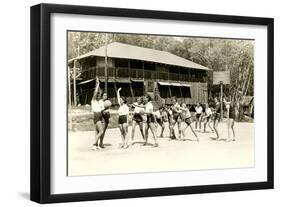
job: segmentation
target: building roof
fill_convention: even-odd
[[[186,59],[173,54],[169,52],[163,51],[147,48],[131,45],[117,42],[114,42],[107,45],[107,56],[111,58],[131,59],[138,60],[142,60],[152,62],[178,66],[183,67],[198,69],[205,70],[210,70],[210,69],[206,67]],[[104,57],[105,55],[105,46],[102,46],[102,47],[72,59],[68,61],[70,63],[76,59],[77,60],[78,60],[92,56]]]

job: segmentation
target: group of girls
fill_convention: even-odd
[[[153,105],[151,102],[151,97],[148,95],[143,98],[139,98],[136,103],[132,104],[131,107],[134,107],[134,113],[132,123],[132,128],[131,139],[134,140],[135,129],[138,125],[140,130],[144,141],[144,145],[148,145],[148,138],[149,130],[151,131],[154,141],[153,147],[158,147],[159,145],[157,140],[156,131],[157,129],[155,124],[157,121],[154,114],[154,110]],[[103,143],[104,137],[109,123],[110,115],[109,111],[109,107],[105,107],[105,102],[108,98],[106,93],[103,93],[99,101],[98,99],[99,87],[100,83],[97,77],[97,81],[96,85],[91,102],[91,106],[94,117],[94,124],[96,133],[93,144],[92,149],[95,150],[99,150],[105,147]],[[125,97],[120,96],[121,87],[117,91],[117,99],[119,107],[118,110],[118,123],[121,135],[122,141],[120,148],[125,149],[129,147],[128,141],[129,141],[128,131],[128,127],[129,107],[126,101]]]
[[[229,133],[226,141],[235,141],[235,132],[234,127],[235,121],[235,114],[234,105],[229,98],[224,98],[222,107],[217,98],[214,99],[214,107],[211,109],[207,103],[203,105],[198,104],[194,107],[195,115],[195,130],[192,126],[193,118],[190,112],[192,106],[188,106],[184,103],[180,105],[175,97],[173,97],[171,106],[160,107],[155,113],[158,118],[157,119],[158,124],[161,126],[161,132],[160,137],[163,137],[163,133],[165,129],[165,126],[164,122],[168,122],[170,133],[170,140],[185,140],[185,133],[188,127],[194,135],[197,141],[200,141],[196,132],[206,133],[207,125],[212,133],[216,133],[216,140],[220,141],[221,139],[218,129],[218,124],[221,119],[221,107],[223,108],[223,112],[227,119],[228,131],[232,130],[232,140]],[[178,138],[176,135],[175,130],[175,126],[177,126],[178,132]],[[211,122],[213,119],[213,126],[211,126]],[[203,122],[203,130],[201,128]]]
[[[133,108],[131,139],[133,143],[134,141],[135,132],[137,127],[139,128],[143,141],[143,145],[148,145],[148,137],[150,130],[154,141],[153,147],[158,147],[157,130],[158,124],[161,128],[159,137],[163,137],[164,130],[167,122],[170,133],[170,140],[176,140],[181,141],[186,139],[186,131],[189,127],[197,142],[199,139],[196,130],[205,133],[207,124],[211,131],[216,133],[216,139],[220,141],[220,134],[219,136],[218,126],[221,116],[221,105],[217,98],[215,98],[214,111],[206,103],[203,108],[199,103],[195,106],[195,131],[191,125],[192,121],[192,116],[190,112],[190,108],[184,103],[180,105],[175,97],[172,98],[172,106],[162,106],[157,110],[155,110],[151,101],[151,97],[147,95],[143,97],[139,97],[136,102],[130,105],[126,103],[126,98],[120,96],[121,87],[117,91],[117,99],[119,107],[118,110],[118,122],[122,140],[120,147],[121,148],[125,149],[129,147],[129,143],[128,124],[130,107]],[[109,109],[103,104],[107,99],[107,94],[103,92],[101,99],[97,101],[97,97],[99,88],[99,81],[97,78],[97,83],[94,92],[91,104],[94,115],[94,121],[96,133],[92,149],[97,150],[104,148],[103,140],[108,126],[110,116]],[[228,111],[229,117],[228,127],[232,129],[233,136],[233,140],[235,140],[234,119],[235,114],[233,105],[230,101],[224,100],[225,109]],[[213,118],[213,128],[210,124],[212,116]],[[176,125],[178,130],[177,137],[175,131]],[[202,121],[204,125],[203,131],[201,129]]]

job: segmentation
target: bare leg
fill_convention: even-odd
[[[169,124],[170,138],[174,137],[173,136],[173,125],[172,120],[169,120]]]
[[[217,129],[218,123],[217,124],[218,120],[214,120],[213,127],[215,132],[217,136],[216,140],[217,139],[218,141],[219,137],[219,134]]]
[[[213,133],[214,131],[210,124],[210,121],[207,122],[209,128],[210,128]]]
[[[123,148],[128,148],[128,142],[129,138],[128,133],[128,125],[129,124],[125,123],[121,125],[123,126],[124,139],[124,143],[125,143]]]
[[[145,137],[144,141],[145,141],[144,145],[147,145],[148,139],[148,132],[149,128],[148,123],[145,123]]]
[[[108,121],[105,121],[103,133],[101,137],[100,138],[100,142],[99,146],[102,148],[104,148],[103,142],[105,134],[106,131],[109,123]]]
[[[94,139],[94,145],[95,145],[93,149],[96,150],[94,149],[98,149],[97,146],[99,140],[103,133],[103,126],[101,121],[98,121],[96,124],[96,135]]]
[[[233,134],[233,139],[231,140],[236,141],[236,139],[235,136],[236,138],[235,133],[234,126],[235,122],[233,118],[232,120],[231,127]]]
[[[202,116],[200,114],[199,121],[199,129],[201,132],[201,126]]]
[[[119,124],[120,134],[121,132],[122,143],[120,147],[123,148],[125,145],[125,139],[124,132],[122,124]]]
[[[185,132],[188,126],[187,124],[186,126],[181,128],[182,139],[183,138],[185,138],[185,134],[186,136]]]
[[[135,130],[136,126],[136,122],[134,119],[132,122],[132,126],[131,137],[132,142],[134,140]]]
[[[175,130],[174,129],[175,125],[175,121],[173,119],[171,122],[171,126],[170,124],[171,130],[170,128],[171,132],[171,139],[176,139]]]
[[[178,119],[177,124],[179,137],[179,140],[181,140],[181,121],[182,120]]]
[[[204,134],[206,131],[207,120],[207,118],[204,122]]]
[[[161,130],[160,137],[164,137],[163,132],[164,134],[165,126],[164,122],[163,121],[161,125]]]
[[[189,126],[190,128],[197,140],[198,142],[199,140],[199,139],[192,126],[190,124]],[[187,125],[187,127],[188,127],[188,126]]]
[[[139,125],[139,127],[143,140],[145,140],[145,137],[143,129],[143,122],[141,122],[137,125]]]
[[[195,127],[196,131],[198,128],[198,123],[199,119],[197,118],[197,114],[196,116]]]
[[[155,124],[154,123],[150,123],[149,126],[149,127],[151,130],[155,144],[154,143],[154,147],[158,147],[158,144],[156,135],[156,131]]]

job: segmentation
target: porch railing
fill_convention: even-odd
[[[139,79],[143,79],[169,81],[178,81],[199,82],[206,82],[207,78],[207,77],[204,76],[199,78],[199,77],[190,76],[187,74],[172,73],[168,72],[155,71],[144,69],[139,69],[120,67],[108,67],[108,73],[107,73],[109,78],[122,78]],[[85,78],[94,79],[96,76],[101,77],[105,77],[105,71],[104,67],[92,67],[82,71],[82,76]]]

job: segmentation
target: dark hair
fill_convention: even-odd
[[[146,97],[148,100],[149,101],[153,100],[152,99],[150,95],[148,94],[147,93]]]
[[[105,93],[107,96],[107,100],[108,98],[108,93],[106,92],[102,92],[101,95],[101,97],[103,97]]]

